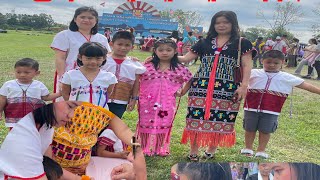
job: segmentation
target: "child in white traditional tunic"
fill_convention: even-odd
[[[306,82],[300,78],[285,72],[280,71],[285,59],[284,55],[281,51],[275,50],[270,50],[263,54],[262,59],[263,69],[255,69],[251,71],[247,93],[247,95],[244,104],[244,115],[243,126],[245,130],[245,148],[241,150],[241,154],[249,156],[253,156],[253,144],[257,131],[259,131],[259,144],[257,150],[256,157],[268,158],[269,157],[267,153],[265,153],[266,147],[272,133],[276,131],[278,124],[278,117],[281,111],[283,105],[286,99],[291,92],[293,87],[300,88],[315,93],[320,94],[320,88],[314,86]]]
[[[41,82],[37,80],[33,80],[35,76],[40,75],[39,67],[39,63],[33,59],[27,58],[23,58],[15,63],[14,70],[15,68],[15,75],[16,79],[8,81],[4,83],[0,90],[0,120],[2,117],[2,111],[4,111],[6,121],[5,125],[11,129],[17,122],[27,114],[32,111],[46,104],[43,100],[47,101],[51,101],[62,95],[60,92],[56,93],[50,94],[47,87]]]
[[[131,60],[127,55],[133,48],[134,41],[134,37],[131,32],[124,31],[120,31],[115,33],[110,44],[112,47],[112,51],[111,56],[108,56],[106,64],[102,68],[102,69],[112,73],[117,77],[118,82],[114,88],[109,87],[108,92],[110,95],[108,102],[109,110],[120,118],[121,118],[126,110],[131,111],[133,110],[137,99],[138,101],[138,94],[139,86],[137,86],[137,81],[139,80],[139,76],[146,71],[145,67],[140,63],[136,61]]]
[[[111,73],[100,69],[100,67],[106,63],[106,57],[107,51],[104,46],[99,43],[95,42],[87,42],[82,45],[79,49],[79,54],[77,62],[80,68],[75,69],[67,71],[63,76],[61,80],[62,86],[62,95],[65,100],[74,100],[88,102],[109,109],[107,104],[108,100],[108,95],[107,90],[109,86],[111,86],[117,82],[115,75]]]

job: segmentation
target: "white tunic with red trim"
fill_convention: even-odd
[[[126,57],[124,61],[120,64],[117,63],[112,57],[113,56],[107,56],[107,61],[105,65],[100,68],[114,74],[117,78],[118,82],[113,89],[108,88],[108,90],[110,97],[108,103],[113,102],[119,104],[128,104],[128,102],[132,93],[133,86],[136,79],[136,75],[141,74],[143,74],[146,70],[146,68],[139,62],[131,60],[129,57]]]
[[[46,124],[38,130],[36,127],[34,118],[32,113],[29,113],[17,123],[13,129],[9,132],[1,146],[0,151],[0,178],[3,173],[5,177],[10,177],[18,179],[34,179],[39,178],[45,175],[45,174],[42,162],[43,160],[43,155],[51,143],[52,141],[54,130],[53,128],[47,129]]]
[[[56,49],[65,52],[67,52],[66,63],[65,71],[72,70],[70,69],[74,69],[77,67],[76,62],[79,51],[80,46],[84,44],[86,42],[98,42],[105,46],[109,53],[110,51],[111,53],[111,49],[108,43],[108,42],[107,38],[103,35],[98,33],[94,35],[92,35],[89,40],[79,32],[78,31],[74,32],[69,30],[65,30],[60,32],[55,36],[51,46],[52,49]]]
[[[40,98],[49,94],[49,90],[47,88],[42,82],[35,80],[32,81],[31,84],[22,84],[17,81],[19,80],[11,80],[4,83],[0,90],[0,95],[5,96],[7,100],[7,102],[4,110],[6,119],[6,127],[14,127],[17,122],[27,114],[41,106],[45,105],[45,102]],[[23,92],[23,91],[25,91],[25,96]]]
[[[267,72],[262,69],[253,69],[250,76],[247,94],[244,105],[244,110],[250,111],[261,112],[271,114],[279,115],[281,111],[283,105],[288,95],[292,92],[292,88],[303,83],[304,80],[291,74],[284,72],[271,73]]]
[[[115,134],[111,129],[105,129],[101,134],[98,139],[98,144],[100,145],[104,145],[106,146],[106,150],[110,152],[122,152],[124,150],[124,146],[122,142]]]
[[[76,63],[78,54],[79,54],[79,50],[80,46],[87,42],[97,42],[105,46],[109,53],[110,51],[111,53],[111,49],[108,43],[108,42],[107,38],[103,35],[98,33],[94,35],[93,35],[88,39],[82,34],[78,31],[74,32],[69,30],[65,30],[60,32],[54,37],[54,38],[52,43],[50,47],[53,49],[59,50],[67,53],[67,55],[65,65],[65,72],[69,70],[76,69],[74,68],[78,67]],[[59,80],[61,77],[56,76],[55,79],[54,85],[55,88],[54,92],[59,92],[58,86],[57,84]]]
[[[71,86],[71,90],[69,98],[69,100],[74,100],[78,101],[89,102],[93,104],[98,105],[107,109],[108,109],[108,107],[107,103],[108,99],[107,88],[111,85],[117,83],[117,80],[114,74],[101,70],[92,82],[89,82],[85,76],[80,70],[79,68],[65,72],[60,82]]]

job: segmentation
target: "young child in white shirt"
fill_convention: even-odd
[[[48,89],[42,82],[33,79],[40,74],[39,67],[39,63],[31,58],[23,58],[15,63],[14,70],[16,79],[8,81],[4,83],[0,90],[0,120],[2,117],[2,113],[4,110],[6,121],[5,125],[11,129],[18,121],[30,112],[46,104],[44,101],[51,101],[61,96],[61,93],[52,93],[50,94]]]
[[[285,58],[284,54],[280,51],[276,50],[268,50],[262,57],[263,69],[253,69],[250,76],[247,94],[244,104],[244,115],[243,126],[245,130],[245,148],[241,150],[241,154],[249,156],[253,156],[253,143],[258,129],[259,133],[259,143],[256,155],[256,157],[268,158],[269,157],[265,150],[271,135],[277,129],[278,123],[278,117],[281,111],[283,105],[286,99],[291,92],[293,87],[297,87],[315,93],[320,94],[320,88],[314,86],[306,82],[300,78],[288,73],[280,71],[282,65],[283,65]]]

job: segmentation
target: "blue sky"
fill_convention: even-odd
[[[208,0],[173,0],[173,2],[164,2],[164,0],[145,0],[143,1],[155,6],[158,10],[171,9],[179,9],[197,11],[203,18],[202,25],[206,31],[210,23],[211,18],[215,12],[222,10],[231,10],[237,13],[240,25],[242,29],[255,26],[263,26],[266,24],[260,19],[256,15],[258,9],[262,9],[268,18],[272,18],[274,6],[278,3],[277,0],[269,0],[269,2],[262,2],[262,0],[216,0],[216,2],[208,2]],[[32,0],[0,0],[0,13],[6,13],[14,11],[18,14],[34,14],[45,13],[50,14],[58,23],[68,24],[72,17],[75,9],[80,6],[86,5],[95,7],[101,15],[102,12],[111,13],[120,5],[128,1],[125,0],[74,0],[74,2],[69,2],[69,0],[51,0],[51,2],[35,2]],[[320,0],[300,0],[300,3],[295,0],[283,0],[284,2],[289,1],[301,6],[301,8],[305,14],[299,23],[288,27],[292,33],[305,43],[312,36],[311,25],[320,18],[315,16],[312,11],[316,6],[320,4]],[[103,2],[105,2],[105,7],[99,5]]]

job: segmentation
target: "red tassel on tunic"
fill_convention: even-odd
[[[236,140],[235,135],[236,137],[236,132],[228,133],[208,132],[194,131],[185,129],[182,136],[181,143],[184,144],[185,144],[190,140],[191,144],[193,142],[195,142],[198,147],[213,146],[218,147],[216,146],[225,147],[231,147],[235,144]]]
[[[207,90],[207,95],[205,101],[206,101],[205,108],[205,113],[204,118],[205,120],[209,120],[210,116],[210,110],[212,102],[214,90],[214,88],[216,73],[217,66],[219,59],[219,55],[222,50],[222,48],[218,48],[218,50],[214,53],[216,54],[215,57],[212,68],[209,79],[209,82]]]

